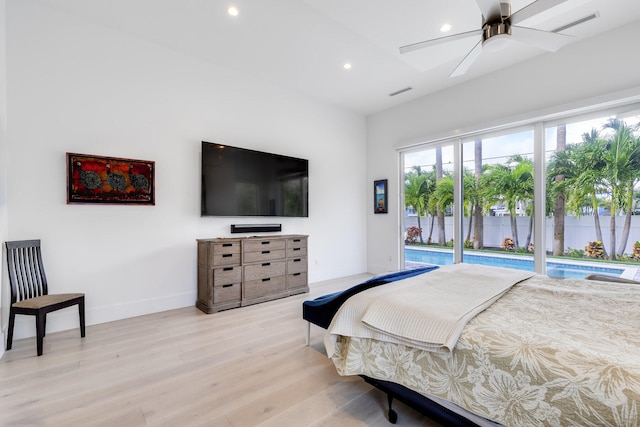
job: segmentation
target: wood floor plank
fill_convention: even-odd
[[[313,326],[311,330],[311,346],[305,346],[306,323],[302,319],[302,301],[357,284],[371,275],[358,275],[310,285],[310,293],[207,315],[193,307],[189,307],[96,325],[88,326],[86,337],[81,339],[78,330],[50,333],[45,338],[44,356],[36,357],[35,338],[15,340],[13,349],[6,352],[0,361],[0,426],[188,426],[227,427],[388,426],[385,396],[357,377],[340,377],[325,353],[323,343],[324,330]],[[439,425],[399,403],[393,403],[399,412],[398,425]]]

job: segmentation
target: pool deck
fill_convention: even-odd
[[[567,259],[548,258],[547,262],[554,262],[571,265],[579,265],[604,268],[611,268],[622,269],[623,271],[620,276],[622,278],[636,280],[640,281],[640,266],[635,266],[626,264],[606,263],[606,264],[581,260]],[[532,257],[513,254],[507,254],[483,253],[474,251],[472,255],[502,258],[530,259]],[[406,249],[446,253],[452,253],[454,252],[443,249],[439,249],[423,248],[410,246]],[[405,261],[405,265],[408,267],[417,267],[425,264],[409,261]]]

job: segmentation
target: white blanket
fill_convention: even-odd
[[[334,345],[338,335],[366,338],[372,338],[382,341],[397,343],[433,352],[448,353],[453,349],[461,332],[467,322],[498,299],[515,284],[534,275],[533,272],[463,263],[442,267],[435,271],[364,291],[355,295],[346,301],[334,317],[324,342],[329,356],[334,353]]]

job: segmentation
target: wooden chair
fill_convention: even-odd
[[[13,332],[16,314],[36,316],[37,355],[41,356],[43,352],[43,340],[46,328],[46,317],[48,313],[78,304],[81,336],[85,338],[85,314],[84,305],[85,299],[83,293],[56,294],[49,294],[46,278],[41,255],[40,240],[28,240],[24,241],[11,241],[5,242],[7,253],[7,262],[11,291],[11,303],[6,350],[10,350],[12,346]]]

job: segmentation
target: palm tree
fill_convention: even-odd
[[[422,229],[421,220],[421,216],[426,215],[429,198],[433,192],[435,184],[433,180],[433,173],[427,173],[423,172],[420,166],[414,166],[411,171],[405,174],[404,190],[405,194],[405,207],[412,207],[415,209],[417,216],[418,228]],[[423,243],[422,233],[420,233],[420,243]]]
[[[477,203],[481,203],[479,199],[479,190],[481,187],[476,185],[475,177],[466,167],[463,171],[463,215],[469,217],[469,222],[466,240],[470,240],[474,210]],[[437,209],[443,212],[454,204],[454,179],[452,174],[447,172],[437,184],[433,194],[433,198]]]
[[[556,198],[553,211],[554,219],[553,255],[564,255],[564,236],[565,214],[565,195],[561,185],[557,185],[557,189]],[[566,124],[557,125],[557,132],[556,142],[557,140],[556,152],[564,152],[566,149]],[[554,176],[554,183],[560,184],[564,179],[564,175],[560,173]]]
[[[438,222],[438,244],[443,246],[446,244],[446,240],[444,218],[444,211],[438,207],[436,211]],[[442,151],[442,147],[436,147],[436,185],[443,177]]]
[[[533,163],[531,160],[519,155],[515,155],[510,158],[506,165],[490,165],[486,179],[486,184],[484,190],[486,196],[492,203],[499,202],[505,202],[510,216],[510,221],[512,237],[517,249],[519,246],[516,217],[518,202],[525,202],[530,203],[533,199]]]
[[[443,177],[439,180],[436,186],[434,194],[434,198],[436,202],[438,210],[445,212],[447,208],[453,206],[454,200],[454,181],[452,173],[445,173]]]
[[[483,173],[482,154],[482,140],[476,140],[474,146],[474,172],[475,184],[477,191],[476,197],[477,196],[474,208],[475,227],[474,228],[474,240],[473,245],[474,249],[483,249],[483,209],[481,192],[480,192]]]
[[[469,217],[468,227],[465,242],[471,241],[472,224],[473,224],[475,210],[479,203],[479,191],[481,187],[479,186],[473,173],[471,173],[467,168],[463,168],[463,211],[465,215]]]
[[[606,157],[605,145],[596,129],[592,129],[591,132],[582,134],[582,143],[568,147],[563,159],[566,163],[563,170],[567,182],[564,187],[565,190],[570,189],[567,202],[568,210],[580,217],[584,204],[588,201],[594,216],[594,224],[597,241],[603,242],[603,239],[599,216],[599,204],[598,195],[607,191],[604,185],[605,177],[604,172],[606,165]],[[603,243],[604,256],[608,258],[606,247]]]
[[[624,121],[616,119],[610,119],[602,128],[615,130],[615,134],[606,140],[606,161],[605,174],[611,193],[611,219],[610,228],[611,250],[610,259],[616,259],[615,247],[616,243],[616,215],[619,210],[626,210],[625,224],[618,253],[622,254],[626,246],[630,229],[633,199],[633,189],[640,176],[638,169],[640,165],[640,142],[633,135],[633,128],[626,125]]]

